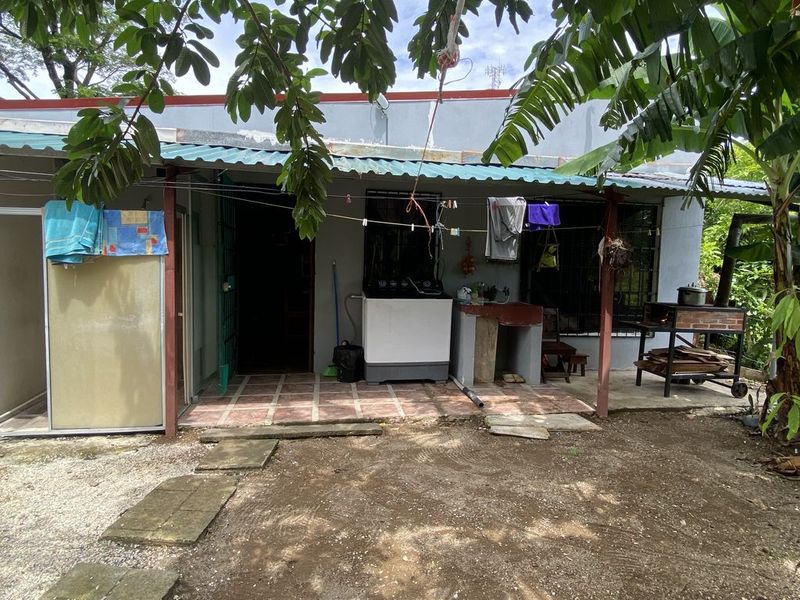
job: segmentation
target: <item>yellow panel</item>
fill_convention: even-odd
[[[99,257],[88,263],[66,267],[48,263],[48,295],[52,429],[103,429],[137,427],[157,427],[163,424],[162,407],[161,257],[136,256],[132,257]]]

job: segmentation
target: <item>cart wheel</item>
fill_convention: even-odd
[[[746,383],[741,381],[737,381],[731,385],[731,392],[734,398],[742,398],[746,396],[748,392],[748,387]]]
[[[692,382],[697,385],[701,385],[703,384],[705,380],[701,378],[692,378]]]

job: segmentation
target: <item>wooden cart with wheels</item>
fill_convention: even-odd
[[[743,398],[749,392],[746,383],[740,380],[742,350],[747,317],[744,309],[732,307],[698,306],[688,306],[671,303],[646,303],[642,321],[634,322],[625,321],[622,325],[640,330],[640,340],[637,366],[636,385],[641,386],[642,374],[645,370],[665,379],[664,396],[670,397],[672,383],[683,380],[701,384],[707,381],[728,387],[735,398]],[[733,371],[719,371],[709,372],[690,370],[682,372],[675,356],[676,342],[680,337],[680,333],[698,334],[703,336],[703,348],[708,349],[711,335],[724,334],[736,336],[736,342]],[[661,332],[669,334],[666,364],[664,370],[647,368],[643,361],[647,336]]]

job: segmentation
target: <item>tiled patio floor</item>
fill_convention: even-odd
[[[250,375],[234,377],[225,395],[220,396],[215,383],[201,395],[200,401],[184,412],[179,421],[181,427],[201,427],[312,423],[320,422],[468,416],[486,414],[537,414],[570,412],[592,413],[591,407],[563,390],[551,385],[505,384],[501,383],[477,386],[473,388],[485,404],[483,410],[476,407],[454,384],[400,383],[390,385],[346,384],[312,374],[288,374],[284,375]]]
[[[20,434],[33,435],[48,432],[47,403],[46,398],[42,398],[21,412],[4,421],[0,422],[0,435],[9,435]]]

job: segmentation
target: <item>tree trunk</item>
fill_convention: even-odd
[[[773,200],[773,274],[775,291],[779,293],[785,290],[794,290],[794,283],[791,248],[792,244],[792,236],[789,215],[789,203],[784,198],[776,197]],[[785,343],[781,354],[777,359],[777,374],[768,387],[769,393],[784,392],[795,395],[800,395],[800,365],[793,340]],[[780,420],[779,426],[785,424],[785,413]],[[783,336],[780,330],[777,335]]]

